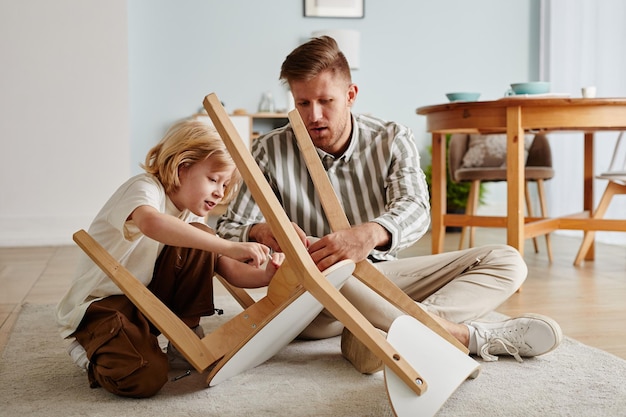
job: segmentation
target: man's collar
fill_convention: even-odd
[[[351,114],[351,132],[350,136],[349,145],[345,152],[340,156],[336,157],[328,153],[321,149],[316,147],[317,152],[321,159],[329,156],[334,159],[344,159],[346,162],[350,160],[356,148],[359,138],[359,131],[356,127],[356,120],[355,116]]]

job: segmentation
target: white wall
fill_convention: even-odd
[[[412,0],[365,0],[365,19],[303,18],[302,0],[130,0],[0,0],[0,144],[0,245],[70,244],[72,231],[86,227],[113,190],[131,174],[139,172],[138,163],[174,120],[197,112],[206,93],[216,92],[230,110],[242,107],[253,113],[264,90],[273,91],[278,106],[283,105],[283,90],[277,78],[284,57],[315,30],[334,28],[358,29],[361,33],[361,68],[353,73],[360,90],[355,111],[371,113],[409,125],[415,132],[420,148],[424,150],[431,139],[425,131],[425,119],[415,113],[417,107],[445,101],[445,93],[454,90],[481,91],[485,100],[500,97],[510,82],[537,78],[537,1],[465,0],[416,1]]]
[[[129,174],[130,142],[127,29],[126,0],[97,1],[93,0],[0,0],[0,246],[45,245],[71,242],[71,234],[80,228],[86,228],[108,196]]]
[[[422,149],[431,140],[425,129],[425,118],[415,113],[417,107],[446,101],[445,93],[454,90],[482,92],[482,99],[500,98],[510,83],[536,78],[538,71],[538,1],[462,0],[417,1],[413,0],[365,0],[365,17],[361,19],[304,18],[302,0],[228,0],[195,0],[175,1],[134,0],[129,2],[129,29],[132,132],[132,169],[138,171],[137,164],[172,121],[198,110],[205,94],[215,91],[228,109],[243,108],[254,113],[264,90],[272,91],[278,107],[284,106],[284,90],[278,80],[280,66],[289,52],[320,29],[344,28],[358,30],[361,34],[360,68],[353,72],[353,80],[361,87],[354,110],[394,120],[413,128]]]

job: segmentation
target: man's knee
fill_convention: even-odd
[[[490,251],[485,260],[490,267],[497,268],[499,272],[507,278],[516,289],[520,287],[526,278],[528,273],[528,268],[523,258],[518,250],[508,245],[492,245],[485,247],[490,250]]]

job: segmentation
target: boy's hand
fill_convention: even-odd
[[[284,253],[276,252],[271,255],[268,255],[268,260],[267,264],[265,268],[265,277],[267,281],[266,285],[268,285],[274,275],[280,266],[284,261],[285,257]]]
[[[244,262],[254,267],[258,267],[267,261],[270,251],[268,247],[262,244],[254,242],[230,242],[232,243],[227,250],[225,250],[222,254],[236,260]]]

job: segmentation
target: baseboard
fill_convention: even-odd
[[[0,247],[54,246],[73,245],[72,237],[73,233],[82,228],[87,229],[93,217],[86,216],[64,217],[39,216],[31,218],[26,217],[14,218],[0,218]]]

